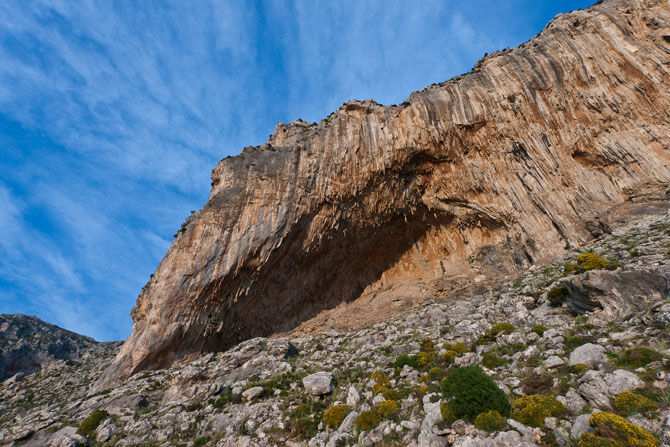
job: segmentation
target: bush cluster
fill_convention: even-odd
[[[453,351],[458,355],[456,356],[460,356],[467,352],[468,350],[467,346],[463,343],[462,342],[458,342],[454,344],[444,343],[442,347],[446,350],[449,351]]]
[[[475,419],[474,426],[478,429],[486,431],[488,433],[496,432],[497,431],[501,431],[507,428],[507,424],[506,420],[500,413],[495,410],[491,410],[487,412],[479,414]]]
[[[608,413],[601,412],[593,414],[590,420],[590,425],[595,428],[594,433],[584,432],[579,443],[579,447],[625,447],[629,446],[642,447],[657,447],[659,443],[658,439],[649,432],[619,416]]]
[[[618,263],[609,261],[594,253],[591,252],[585,253],[579,255],[576,263],[569,263],[564,266],[564,276],[572,274],[579,274],[589,270],[600,269],[614,270],[618,267]]]
[[[374,429],[382,420],[380,413],[375,409],[371,409],[360,413],[356,420],[356,425],[359,430],[364,431],[368,431]]]
[[[515,400],[513,418],[518,421],[528,426],[539,428],[543,426],[545,417],[560,417],[565,411],[565,406],[552,396],[538,395],[525,396]]]
[[[385,400],[380,403],[378,411],[381,416],[385,419],[395,419],[400,411],[399,406],[396,401],[392,400]]]
[[[454,368],[451,372],[441,383],[441,388],[445,396],[451,398],[449,405],[455,416],[472,422],[477,415],[494,409],[504,416],[508,416],[511,408],[508,398],[505,394],[488,375],[487,376],[479,366],[469,366],[460,368]]]
[[[544,332],[545,332],[549,329],[548,328],[542,325],[536,325],[531,328],[531,332],[533,332],[537,334],[541,337],[543,336]]]
[[[639,413],[648,414],[658,410],[658,405],[654,402],[647,398],[632,392],[628,391],[617,395],[614,402],[614,406],[618,413],[624,416],[628,416]]]
[[[322,421],[329,427],[333,429],[337,429],[342,423],[350,410],[348,406],[344,405],[331,405],[324,413]]]
[[[406,365],[411,367],[417,369],[419,365],[419,357],[415,355],[416,356],[410,356],[406,354],[401,354],[403,355],[398,356],[394,362],[392,367],[402,369]]]

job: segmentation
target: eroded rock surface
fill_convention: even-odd
[[[608,230],[598,217],[614,205],[665,187],[669,179],[670,137],[667,131],[670,120],[670,4],[656,0],[607,0],[588,9],[558,16],[535,38],[520,47],[486,56],[471,73],[414,93],[400,106],[382,106],[370,100],[349,102],[316,125],[300,121],[278,125],[266,145],[245,148],[239,156],[222,160],[212,173],[212,192],[205,207],[187,219],[155,274],[142,291],[133,310],[134,330],[114,363],[101,379],[99,388],[142,370],[161,368],[187,356],[224,349],[244,339],[288,330],[323,311],[360,297],[370,297],[390,303],[412,296],[426,296],[430,284],[507,272],[554,256]]]

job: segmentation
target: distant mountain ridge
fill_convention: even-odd
[[[45,365],[56,360],[73,360],[81,357],[88,353],[107,350],[118,346],[120,342],[109,342],[101,343],[89,337],[75,333],[46,322],[33,315],[15,314],[0,314],[0,381],[3,381],[17,374],[31,374],[40,369]]]

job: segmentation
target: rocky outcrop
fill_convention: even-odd
[[[31,374],[44,366],[56,360],[71,360],[80,358],[85,354],[95,350],[103,350],[113,344],[107,343],[99,343],[91,338],[74,333],[45,322],[34,316],[18,314],[0,314],[0,382],[17,374],[25,375]],[[115,349],[117,345],[109,349]]]
[[[392,292],[397,284],[468,278],[512,270],[562,253],[567,248],[577,246],[606,229],[597,218],[612,206],[665,187],[670,177],[670,114],[670,4],[656,0],[606,0],[586,10],[558,16],[537,37],[515,49],[494,53],[479,61],[472,72],[414,93],[400,106],[382,106],[370,100],[349,102],[317,125],[299,121],[277,127],[267,143],[221,161],[212,174],[212,192],[205,207],[187,219],[153,277],[143,289],[132,312],[134,328],[117,359],[101,379],[100,386],[120,380],[140,370],[163,367],[194,353],[222,350],[241,340],[287,330],[323,311],[359,297]]]
[[[660,302],[668,296],[668,286],[666,277],[658,273],[638,270],[624,271],[605,271],[599,270],[585,273],[584,275],[568,277],[562,284],[569,293],[565,304],[573,314],[580,314],[597,309],[601,309],[603,318],[608,321],[628,315],[649,307],[653,304]]]
[[[9,380],[0,385],[0,445],[30,447],[84,445],[127,446],[294,447],[379,446],[519,446],[578,445],[582,432],[594,432],[589,420],[597,411],[625,413],[646,402],[650,409],[627,417],[628,421],[662,440],[668,437],[670,371],[669,326],[656,320],[667,301],[655,294],[655,301],[603,322],[602,308],[574,317],[566,306],[551,305],[548,295],[561,282],[564,265],[574,263],[579,253],[572,251],[540,267],[533,266],[483,292],[456,301],[451,293],[390,319],[350,332],[327,331],[312,335],[249,339],[221,353],[211,353],[169,368],[137,374],[113,388],[96,391],[90,386],[113,359],[113,355],[85,355],[75,362],[56,361],[19,381]],[[449,417],[451,397],[440,386],[459,366],[481,367],[514,407],[520,398],[555,399],[566,406],[566,411],[531,424],[526,415],[515,411],[486,432],[466,420]],[[638,270],[670,277],[670,257],[665,255],[670,239],[670,199],[664,212],[657,216],[635,215],[633,227],[607,235],[584,248],[607,259],[617,259],[622,271]],[[471,402],[478,407],[483,401],[474,394]],[[98,413],[98,427],[89,421]],[[593,271],[571,275],[584,277]],[[635,445],[622,440],[619,445]]]

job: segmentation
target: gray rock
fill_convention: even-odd
[[[608,394],[613,397],[623,392],[643,388],[645,384],[637,375],[629,371],[623,370],[616,370],[611,374],[607,374],[604,379],[607,386]]]
[[[450,445],[446,439],[431,433],[422,431],[419,435],[418,440],[418,447],[447,447]]]
[[[325,447],[339,447],[346,444],[350,439],[354,439],[353,438],[352,434],[340,432],[339,431],[331,434],[331,435]]]
[[[360,400],[360,395],[357,390],[353,385],[350,385],[347,395],[347,399],[346,401],[347,405],[353,407],[357,405]]]
[[[429,402],[424,402],[424,408],[425,416],[422,422],[421,427],[421,431],[424,432],[431,433],[435,424],[442,420],[442,417],[440,409],[440,403],[438,402],[433,403]]]
[[[568,431],[564,428],[562,427],[558,427],[560,428],[556,428],[552,431],[559,447],[567,447],[570,442],[570,438],[569,440],[570,435]]]
[[[112,418],[108,418],[101,422],[101,423],[96,430],[96,434],[95,438],[99,443],[103,443],[111,439],[118,432],[118,428]]]
[[[557,399],[558,400],[565,405],[569,413],[573,414],[577,414],[581,412],[581,411],[587,403],[581,396],[574,388],[571,388],[567,391],[566,396],[558,396]]]
[[[317,396],[328,394],[333,391],[333,374],[329,372],[318,372],[301,379],[306,392],[312,395]]]
[[[564,360],[559,357],[554,355],[555,356],[551,356],[544,361],[544,364],[545,368],[550,369],[555,368],[564,364],[565,362]]]
[[[578,347],[570,354],[569,363],[570,365],[583,364],[593,365],[598,363],[607,362],[607,357],[605,354],[605,349],[601,346],[590,343],[587,343]]]
[[[242,397],[249,401],[257,398],[263,395],[264,391],[263,387],[257,386],[256,387],[252,387],[246,390],[242,393]]]
[[[104,405],[104,408],[111,413],[119,413],[134,412],[147,407],[149,403],[145,396],[134,394],[132,395],[127,395],[116,398]]]
[[[351,411],[344,419],[340,426],[339,426],[337,431],[342,432],[351,432],[355,426],[356,420],[359,415],[358,411]]]
[[[523,441],[532,443],[535,439],[534,434],[532,429],[513,419],[508,419],[507,421],[510,427],[511,427],[520,433]]]
[[[589,422],[592,414],[585,414],[577,417],[573,423],[572,430],[571,428],[570,435],[574,440],[579,440],[581,436],[585,431],[589,430],[590,426]]]
[[[580,314],[599,309],[599,318],[611,321],[639,311],[663,300],[666,288],[666,279],[662,276],[650,271],[637,270],[621,271],[593,270],[580,275],[573,275],[563,280],[561,284],[568,289],[567,307],[574,314]]]

